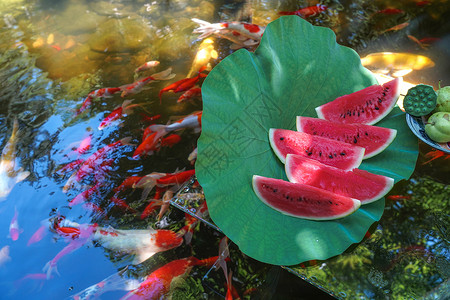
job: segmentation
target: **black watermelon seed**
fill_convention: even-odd
[[[345,152],[341,152],[340,154],[341,156],[345,156]]]
[[[331,154],[328,156],[331,160],[333,157],[333,155]]]
[[[355,137],[353,141],[356,145],[357,142],[357,138]]]
[[[280,137],[280,140],[284,140],[284,137]]]
[[[375,108],[374,106],[375,110],[379,110],[379,109],[376,105]]]

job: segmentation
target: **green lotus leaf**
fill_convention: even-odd
[[[226,58],[211,71],[202,85],[203,104],[202,133],[198,141],[198,158],[196,164],[196,174],[199,182],[203,187],[211,218],[243,252],[253,258],[266,263],[281,265],[291,265],[314,259],[322,260],[340,254],[352,244],[361,241],[370,226],[381,218],[384,208],[384,199],[363,206],[356,212],[348,217],[331,221],[311,221],[284,215],[266,205],[258,199],[252,188],[252,175],[258,175],[287,180],[283,165],[273,152],[268,141],[268,129],[273,128],[295,129],[296,115],[317,117],[314,108],[345,94],[351,93],[377,83],[375,76],[361,65],[359,56],[352,49],[338,45],[334,33],[327,28],[313,26],[298,16],[287,16],[277,19],[268,25],[259,46],[254,53],[241,49]],[[409,178],[414,169],[418,154],[417,140],[406,125],[405,114],[397,108],[376,125],[398,129],[398,134],[393,143],[382,153],[363,162],[361,168],[375,173],[393,177],[396,181]]]

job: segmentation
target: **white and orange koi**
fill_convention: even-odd
[[[197,86],[194,86],[185,92],[178,98],[177,103],[180,103],[185,101],[190,100],[195,97],[200,96],[201,96],[201,88]]]
[[[95,225],[79,224],[70,221],[70,223],[65,222],[75,229],[86,228],[93,228],[92,233],[92,239],[104,247],[111,250],[116,251],[135,256],[133,263],[135,264],[140,263],[147,259],[156,253],[168,250],[180,246],[183,241],[182,235],[170,230],[156,230],[151,228],[147,229],[115,229],[111,227],[106,228]],[[55,226],[60,226],[56,222]]]
[[[89,93],[83,102],[81,107],[77,110],[76,114],[78,115],[88,108],[92,103],[92,101],[98,98],[109,98],[113,96],[115,94],[121,91],[121,89],[116,87],[109,87],[107,88],[101,88],[93,91]]]
[[[22,181],[30,175],[30,172],[25,171],[21,168],[16,170],[16,152],[17,136],[19,131],[18,122],[15,118],[11,136],[3,149],[0,159],[0,202],[6,200],[6,198],[17,183]]]
[[[158,61],[148,61],[137,68],[135,69],[135,73],[141,72],[147,70],[154,68],[160,64],[160,62]]]
[[[201,132],[201,122],[202,110],[189,115],[181,119],[180,119],[173,123],[168,125],[157,125],[157,124],[148,126],[151,130],[157,134],[155,135],[159,138],[166,135],[170,132],[188,128],[192,128],[196,132]]]
[[[153,74],[149,76],[134,82],[134,83],[129,84],[121,86],[120,88],[122,92],[121,95],[123,97],[141,92],[147,84],[155,81],[162,80],[167,80],[171,79],[176,76],[174,75],[176,74],[172,74],[172,68],[169,68],[161,72]]]
[[[213,34],[223,34],[230,33],[243,36],[248,39],[250,39],[259,42],[265,30],[265,27],[254,24],[242,22],[229,22],[211,23],[195,18],[190,19],[201,26],[193,30],[194,33],[201,33],[201,35],[197,38],[201,39],[205,38]]]

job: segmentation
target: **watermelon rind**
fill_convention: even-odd
[[[386,176],[371,173],[365,170],[355,169],[348,171],[324,164],[312,159],[298,155],[288,154],[286,158],[285,170],[287,178],[290,182],[306,184],[319,188],[327,190],[334,193],[360,200],[363,205],[379,200],[391,190],[394,184],[394,179]]]
[[[292,152],[283,152],[275,136],[276,133],[283,132],[292,135],[296,138],[302,139],[306,136],[312,144],[312,146],[319,144],[323,144],[327,151],[335,151],[335,155],[344,151],[343,156],[329,159],[324,155],[320,157],[315,156],[313,153],[309,153],[313,159],[317,159],[323,163],[332,165],[346,170],[350,170],[359,167],[364,156],[365,148],[338,141],[329,139],[322,137],[296,131],[272,128],[269,131],[269,142],[274,152],[283,164],[286,162],[286,155],[290,153],[293,154],[305,154],[306,150],[298,147],[291,147]],[[348,151],[348,153],[344,152]]]
[[[358,123],[372,125],[383,119],[386,115],[390,113],[396,104],[397,100],[400,95],[400,90],[403,80],[401,76],[382,85],[374,85],[347,95],[340,96],[334,100],[324,104],[315,108],[317,114],[319,118],[331,121],[348,124],[351,123]],[[363,108],[368,98],[372,97],[371,100],[377,101],[378,93],[372,90],[376,87],[383,87],[387,86],[394,89],[390,94],[389,104],[382,110],[376,111],[371,111],[370,116],[365,112],[363,115],[357,117],[353,115],[352,121],[349,121],[349,117],[343,119],[341,116],[346,114],[346,108],[351,101],[351,107]]]
[[[253,175],[252,180],[253,189],[258,198],[264,203],[273,209],[278,211],[283,214],[298,218],[317,221],[325,221],[343,218],[355,212],[360,207],[361,203],[359,200],[344,196],[339,195],[328,191],[311,186],[297,183],[293,183],[279,179],[265,177],[257,175]],[[314,204],[311,204],[312,210],[315,210],[315,215],[311,216],[311,210],[308,215],[308,207],[304,207],[304,211],[294,211],[295,207],[289,203],[292,209],[289,211],[273,204],[270,199],[264,197],[260,188],[264,183],[277,186],[280,193],[287,193],[294,194],[294,197],[303,195],[302,193],[314,195],[315,199],[310,198]],[[313,205],[322,205],[322,203],[331,206],[332,209],[334,205],[338,205],[339,202],[344,202],[349,207],[340,213],[330,214],[326,206],[322,209],[315,209]],[[286,202],[290,201],[286,195],[286,198],[281,199]]]
[[[397,130],[394,129],[364,124],[349,124],[339,123],[319,118],[315,118],[302,116],[297,116],[296,123],[297,131],[320,136],[349,143],[353,145],[357,145],[365,148],[365,153],[363,159],[368,159],[384,151],[394,140],[397,134]],[[362,131],[370,132],[368,138],[364,140],[364,136],[356,138],[354,142],[350,135],[356,132],[364,132]],[[314,124],[318,131],[317,133],[311,132],[310,128],[305,128],[304,122],[309,122]],[[338,135],[332,136],[335,131],[340,131]],[[327,127],[335,130],[326,130]],[[378,137],[383,135],[383,138]]]

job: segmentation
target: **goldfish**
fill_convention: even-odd
[[[195,170],[193,169],[191,170],[184,171],[172,173],[165,176],[157,179],[156,181],[156,185],[161,187],[171,185],[178,185],[178,186],[183,184],[193,176],[195,175]]]
[[[410,40],[414,42],[421,48],[425,50],[427,49],[427,46],[421,42],[415,37],[411,35],[407,35],[407,36]]]
[[[0,249],[0,267],[1,267],[7,262],[11,260],[11,257],[9,256],[10,252],[10,247],[7,245]]]
[[[13,217],[10,223],[9,230],[9,236],[13,241],[17,241],[19,237],[19,234],[24,230],[20,229],[18,221],[18,212],[16,208],[15,207],[15,212]]]
[[[200,68],[204,66],[208,66],[207,70],[211,69],[209,62],[213,59],[218,59],[218,53],[214,46],[214,39],[210,37],[203,39],[198,48],[189,72],[188,71],[187,77],[191,77],[198,72]]]
[[[134,185],[138,182],[144,178],[144,176],[129,176],[118,186],[112,190],[116,193],[123,191],[130,188],[134,188]]]
[[[218,257],[207,258],[209,259],[200,260],[194,257],[187,257],[189,258],[177,259],[166,264],[149,274],[141,284],[135,289],[126,294],[121,300],[146,299],[161,299],[165,298],[170,290],[171,283],[178,277],[187,275],[194,266],[211,266]]]
[[[25,171],[21,168],[16,169],[16,156],[15,156],[17,140],[18,130],[18,123],[17,119],[14,120],[13,129],[11,135],[8,141],[2,151],[0,159],[0,202],[5,201],[7,197],[17,183],[22,181],[27,178],[31,172]]]
[[[385,9],[379,10],[374,13],[377,14],[385,14],[387,15],[400,14],[405,12],[401,9],[395,8],[387,8]]]
[[[98,150],[87,158],[80,167],[77,172],[77,181],[82,179],[94,171],[108,156],[111,152],[116,151],[117,148],[121,146],[130,145],[129,142],[131,139],[131,137],[127,137],[120,140],[110,144]]]
[[[110,198],[110,202],[111,202],[116,206],[121,208],[127,210],[134,212],[136,211],[128,205],[126,201],[122,199],[117,197],[117,194],[116,194],[114,196]]]
[[[211,23],[195,18],[190,19],[201,26],[197,27],[199,28],[194,29],[193,33],[202,33],[197,39],[202,39],[214,34],[220,37],[225,38],[231,41],[237,45],[246,46],[253,46],[259,44],[260,41],[265,30],[265,27],[254,24],[242,22],[231,22]]]
[[[396,31],[406,28],[408,25],[409,27],[409,22],[406,22],[399,24],[389,28],[381,32],[384,33],[391,31]]]
[[[206,68],[206,66],[202,66],[198,72],[197,76],[186,78],[179,80],[160,90],[159,95],[160,103],[161,101],[161,97],[163,93],[170,91],[172,91],[176,93],[186,91],[190,89],[196,84],[199,79],[207,76],[206,74],[202,73]]]
[[[141,200],[146,199],[148,195],[153,189],[156,185],[157,178],[158,179],[168,175],[168,173],[154,172],[151,173],[146,175],[143,178],[133,185],[134,188],[140,188],[144,189]]]
[[[149,76],[142,79],[138,80],[133,83],[121,86],[120,88],[122,92],[120,97],[125,97],[131,94],[134,94],[138,93],[144,89],[145,85],[151,82],[161,80],[167,80],[171,79],[176,76],[174,75],[176,74],[172,74],[172,68],[169,68],[159,73],[155,73]]]
[[[295,11],[282,11],[278,13],[281,15],[295,15],[299,16],[303,18],[308,18],[308,17],[316,15],[323,11],[325,11],[328,7],[325,5],[318,4],[314,6],[305,7]]]
[[[85,161],[82,159],[76,159],[78,160],[73,161],[58,169],[55,173],[59,175],[59,176],[63,176],[70,172],[75,170],[80,167],[80,165]]]
[[[125,100],[122,104],[122,105],[115,108],[108,116],[103,119],[98,127],[99,130],[103,130],[103,129],[111,124],[125,115],[129,115],[133,112],[133,108],[134,108],[140,105],[138,104],[131,104],[133,100]]]
[[[186,91],[178,98],[177,103],[180,103],[193,98],[197,96],[201,96],[201,88],[196,86],[194,86]]]
[[[162,137],[166,135],[170,132],[187,128],[193,128],[198,133],[201,129],[201,119],[202,113],[200,110],[199,112],[195,112],[181,119],[180,119],[173,123],[168,125],[150,125],[149,127],[154,133],[153,139]]]
[[[97,194],[98,196],[100,185],[101,187],[100,183],[97,183],[97,184],[90,188],[84,191],[76,196],[69,202],[69,206],[71,207],[75,205],[80,204],[86,201],[91,198],[94,194]]]
[[[121,89],[117,87],[110,87],[106,88],[101,88],[93,91],[89,93],[83,102],[81,107],[77,110],[76,114],[78,115],[80,114],[89,107],[92,103],[92,101],[98,98],[109,98],[113,96],[115,94],[121,91]]]
[[[136,68],[134,72],[136,73],[140,72],[154,68],[160,64],[160,62],[158,61],[149,61]]]
[[[439,158],[442,158],[446,160],[446,159],[450,159],[450,154],[447,154],[440,150],[433,150],[425,154],[425,157],[430,158],[430,159],[425,162],[422,163],[422,165],[424,165],[431,162],[432,161]]]
[[[154,195],[150,202],[144,209],[140,217],[141,219],[145,219],[146,218],[155,211],[156,208],[162,204],[162,201],[160,200],[163,195],[162,193],[166,191],[166,188],[156,187],[156,190]],[[143,199],[147,198],[148,193],[147,195],[143,196]]]
[[[409,200],[411,199],[411,195],[390,195],[386,196],[386,199],[394,201],[405,200]]]

